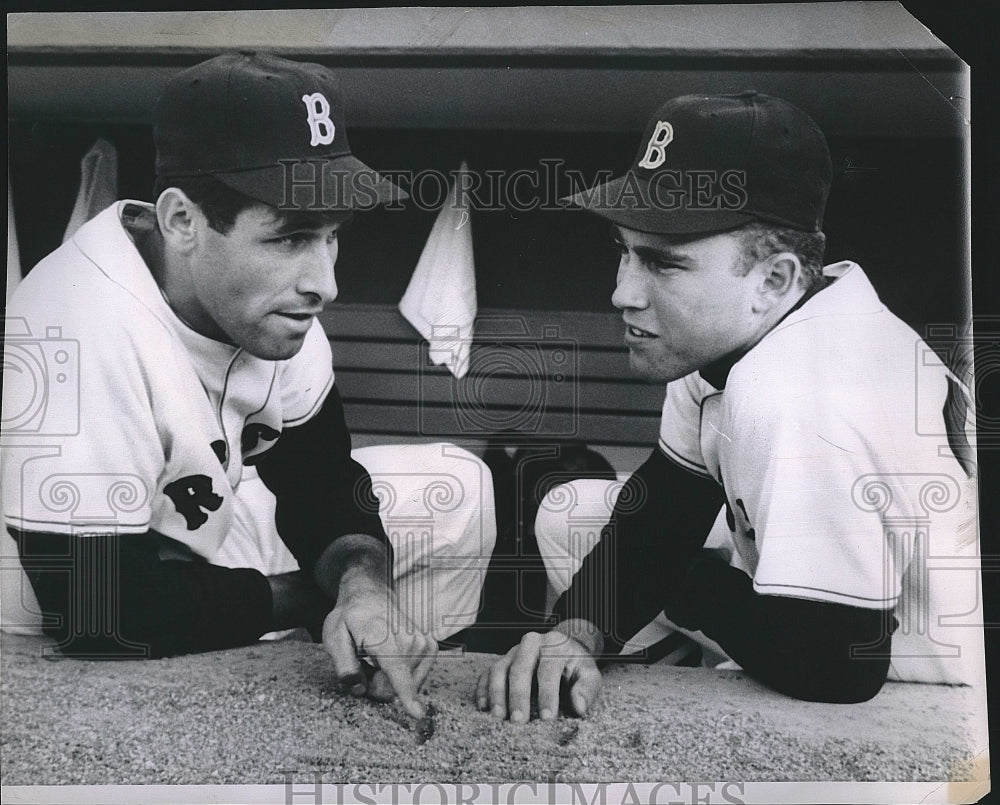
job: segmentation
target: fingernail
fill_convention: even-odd
[[[360,683],[353,685],[350,689],[350,693],[355,696],[359,696],[363,695],[367,691],[364,685]]]
[[[487,710],[487,702],[486,698],[479,698],[477,702],[478,709],[483,710]]]
[[[511,715],[510,720],[515,723],[522,723],[526,720],[523,713],[515,710]]]
[[[497,705],[492,708],[492,715],[499,717],[504,717],[504,711],[503,706]]]
[[[540,710],[540,718],[543,720],[548,720],[552,719],[553,715],[552,711],[548,708]]]

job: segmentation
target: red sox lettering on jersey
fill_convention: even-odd
[[[178,513],[184,517],[188,530],[196,530],[208,521],[208,512],[218,511],[223,502],[223,498],[214,492],[211,478],[205,475],[196,474],[166,484],[163,488],[164,493],[173,501]]]

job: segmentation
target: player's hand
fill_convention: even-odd
[[[417,696],[417,692],[429,673],[437,653],[437,642],[423,633],[401,612],[395,592],[381,579],[372,578],[363,571],[347,571],[341,581],[337,604],[325,619],[322,632],[323,644],[332,658],[337,678],[344,689],[357,696],[365,695],[380,701],[390,701],[396,696],[407,713],[418,718],[424,716],[424,708]]]
[[[528,632],[519,643],[481,675],[476,689],[476,703],[480,710],[488,710],[499,719],[509,715],[513,723],[525,723],[529,719],[532,684],[537,680],[538,702],[541,720],[553,719],[559,713],[560,695],[564,694],[573,715],[583,716],[591,709],[600,691],[602,678],[592,654],[592,649],[557,628],[546,633]]]

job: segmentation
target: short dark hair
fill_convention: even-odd
[[[229,187],[211,174],[182,177],[156,177],[153,190],[154,199],[158,199],[164,190],[171,187],[181,190],[204,214],[210,227],[222,234],[227,234],[233,227],[237,218],[244,210],[256,205],[269,206]],[[350,210],[286,210],[270,207],[278,218],[294,227],[298,223],[303,229],[343,222],[351,218]]]
[[[743,273],[748,272],[754,264],[780,252],[789,252],[798,256],[803,269],[799,284],[805,290],[810,290],[814,284],[821,281],[826,241],[825,234],[821,232],[809,232],[761,222],[753,222],[733,231],[741,241],[744,256],[742,268]]]

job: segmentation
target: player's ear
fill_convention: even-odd
[[[757,290],[755,307],[759,313],[771,309],[794,293],[799,286],[799,279],[802,273],[802,265],[798,256],[789,252],[782,252],[770,256],[758,264],[757,269],[760,280]]]
[[[196,204],[179,188],[169,187],[162,192],[156,202],[156,212],[159,229],[167,245],[179,251],[189,251],[196,245],[199,227],[206,226],[204,216]]]

